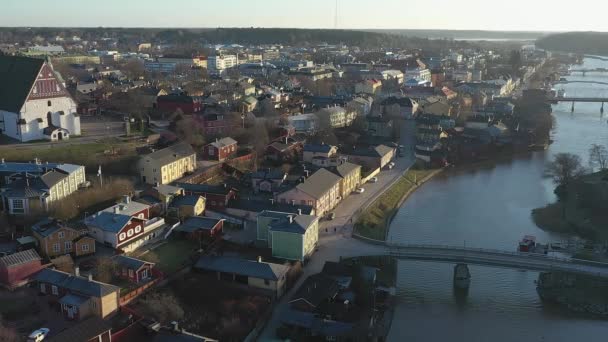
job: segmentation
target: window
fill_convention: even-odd
[[[58,238],[61,239],[63,239],[65,236],[64,232],[62,231],[61,230],[58,234]]]
[[[12,201],[11,199],[12,207],[12,212],[15,213],[24,213],[25,211],[25,201],[22,199],[13,199]]]
[[[269,284],[270,286],[270,281],[266,279],[264,280],[264,284],[268,286]]]
[[[60,245],[59,243],[55,243],[54,245],[53,243],[53,252],[58,253],[60,252]]]
[[[127,232],[127,237],[132,237],[134,233],[133,229],[129,229]]]
[[[95,308],[96,308],[96,304],[95,300],[92,300],[91,303],[92,307]]]
[[[208,151],[210,156],[214,156],[215,155],[215,151],[214,148],[209,148],[209,149]]]
[[[129,277],[133,277],[133,270],[131,269],[129,269],[128,272]]]
[[[126,238],[126,234],[123,232],[124,233],[120,233],[119,238],[119,240],[124,240]]]
[[[53,285],[52,284],[51,289],[53,291],[51,291],[53,295],[58,295],[58,290],[57,286]]]
[[[148,272],[146,271],[149,271],[145,268],[144,268],[141,273],[141,278],[144,279],[148,278]]]
[[[135,227],[135,232],[136,234],[141,232],[142,229],[141,226],[140,227],[139,225]]]
[[[44,283],[41,283],[40,286],[40,292],[42,293],[46,293],[46,287]]]
[[[47,102],[47,106],[51,107],[50,106],[52,105],[50,100],[48,101]]]
[[[83,252],[85,252],[89,251],[89,245],[87,244],[83,244],[81,249],[82,249]]]
[[[65,250],[66,252],[70,252],[72,249],[72,241],[66,241],[65,244]]]

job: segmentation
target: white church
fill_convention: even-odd
[[[17,56],[6,56],[0,55],[0,133],[22,142],[37,140],[45,140],[54,141],[67,139],[71,136],[77,136],[81,134],[80,119],[77,113],[77,106],[54,71],[51,64],[43,59],[32,58]]]

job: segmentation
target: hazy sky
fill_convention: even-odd
[[[139,27],[269,27],[332,28],[334,24],[335,0],[0,0],[0,26],[76,26]],[[511,30],[556,31],[582,30],[608,31],[608,21],[605,17],[608,10],[608,2],[603,0],[486,0],[339,0],[339,28],[379,28]]]

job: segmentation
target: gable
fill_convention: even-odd
[[[61,83],[57,78],[54,72],[50,66],[46,63],[44,63],[37,76],[27,99],[28,100],[33,100],[69,96],[67,92]]]
[[[44,60],[17,56],[4,56],[0,55],[0,110],[3,110],[15,113],[19,113],[25,102],[36,79],[39,72],[44,64]]]

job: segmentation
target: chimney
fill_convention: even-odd
[[[302,209],[298,209],[298,215],[302,215]]]
[[[274,200],[275,202],[274,198],[271,198],[270,201],[273,206],[274,204]]]
[[[114,208],[114,212],[115,214],[119,214],[120,212],[120,206],[118,205],[117,204]]]
[[[258,256],[257,258],[257,262],[260,263],[262,262],[262,256]]]
[[[74,275],[76,276],[80,276],[79,267],[75,267],[74,270]]]
[[[160,183],[159,185],[159,182],[158,182],[154,183],[155,188],[156,187],[159,187]]]
[[[2,165],[3,164],[5,163],[5,159],[3,157],[1,160]]]
[[[89,281],[93,281],[93,277],[92,274],[88,274],[88,279]]]
[[[288,215],[289,221],[289,223],[293,223],[293,215]]]
[[[175,332],[180,332],[179,325],[177,321],[172,321],[171,323],[172,331]]]
[[[293,207],[294,205],[295,207],[295,200],[292,199],[291,202]]]
[[[125,204],[129,204],[130,202],[130,196],[128,195],[124,195],[123,197],[123,201]]]

